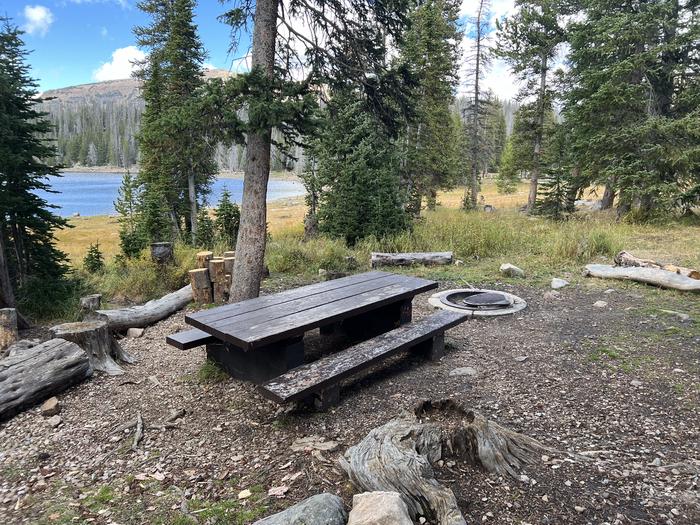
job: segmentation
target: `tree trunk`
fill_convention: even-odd
[[[50,329],[52,337],[64,339],[74,343],[84,350],[88,357],[92,368],[110,375],[120,375],[124,373],[121,367],[116,363],[115,359],[129,363],[133,363],[134,359],[122,349],[121,345],[113,338],[106,322],[102,321],[84,321],[86,322],[67,323],[55,326]]]
[[[188,191],[190,214],[190,219],[191,237],[193,242],[197,241],[196,240],[197,220],[197,200],[195,184],[195,177],[194,173],[190,171],[188,175]]]
[[[601,210],[605,210],[612,209],[616,195],[616,191],[614,188],[614,183],[611,181],[606,184],[603,196],[601,202]]]
[[[626,251],[620,251],[614,258],[615,265],[626,267],[644,267],[660,269],[668,271],[694,279],[700,280],[700,271],[691,268],[676,266],[678,265],[660,263],[652,260],[639,258]]]
[[[0,311],[0,353],[18,340],[18,330],[17,313],[14,308],[2,308]]]
[[[643,267],[626,267],[597,264],[590,264],[586,266],[585,275],[599,278],[610,279],[629,280],[648,284],[664,288],[700,293],[700,280],[694,279],[677,273],[662,269]]]
[[[10,278],[5,249],[4,234],[4,229],[0,226],[0,306],[10,308],[14,308],[15,304],[14,292]]]
[[[533,165],[530,176],[530,186],[528,198],[527,209],[528,213],[533,211],[536,202],[538,190],[538,182],[540,177],[541,165],[541,155],[543,135],[546,91],[546,79],[548,63],[546,55],[541,57],[540,85],[538,99],[538,104],[537,127],[535,135],[535,142],[533,152]]]
[[[17,353],[0,361],[0,420],[6,419],[35,404],[89,377],[93,372],[88,358],[84,351],[76,344],[62,339],[53,339],[44,343]]]
[[[423,516],[430,522],[442,525],[466,525],[453,492],[435,479],[433,467],[441,458],[452,457],[498,475],[516,477],[521,466],[535,462],[542,453],[556,452],[533,439],[500,426],[448,399],[436,402],[426,401],[419,403],[412,414],[393,420],[373,430],[358,444],[348,449],[340,462],[353,484],[362,491],[389,491],[398,492],[406,504],[413,519]]]
[[[247,137],[246,164],[241,209],[241,216],[236,248],[236,254],[230,296],[230,302],[236,302],[258,296],[263,275],[264,258],[266,243],[266,198],[270,167],[271,145],[271,128],[251,132]],[[257,0],[255,11],[252,51],[252,69],[258,69],[270,78],[274,76],[278,0]]]

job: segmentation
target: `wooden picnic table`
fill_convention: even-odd
[[[365,340],[409,322],[412,317],[412,300],[415,295],[437,288],[437,282],[404,275],[374,271],[310,285],[186,315],[185,322],[208,334],[207,355],[234,376],[260,383],[280,375],[304,363],[303,335],[308,331],[319,327],[326,334],[340,327],[352,338]]]

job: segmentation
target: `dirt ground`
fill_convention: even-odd
[[[640,286],[590,280],[564,288],[556,298],[545,289],[490,283],[527,299],[529,307],[513,317],[468,322],[448,332],[446,356],[433,364],[412,356],[401,357],[345,385],[339,406],[323,414],[293,407],[282,408],[262,398],[250,384],[228,378],[217,382],[217,374],[204,367],[204,348],[181,352],[165,344],[165,335],[185,328],[182,312],[150,328],[141,339],[124,339],[121,344],[140,360],[119,377],[96,376],[60,396],[62,424],[53,430],[35,407],[0,426],[0,523],[245,524],[284,508],[308,496],[325,491],[339,494],[349,506],[354,492],[335,460],[370,431],[423,399],[455,398],[499,423],[557,449],[583,453],[590,461],[573,461],[564,454],[547,457],[524,470],[519,480],[499,478],[463,464],[448,462],[437,470],[438,479],[453,489],[468,522],[528,524],[591,523],[700,523],[700,416],[700,308],[697,297]],[[289,446],[303,436],[317,436],[339,443],[335,451],[295,452]],[[114,431],[141,412],[145,426],[143,441],[132,451],[133,430]],[[152,428],[176,408],[187,411],[174,428]],[[315,352],[338,348],[314,331],[306,338]],[[414,301],[415,317],[429,313],[425,294]],[[449,375],[457,367],[473,367],[475,375]],[[694,321],[663,310],[688,314]],[[453,287],[455,283],[443,282],[440,289]],[[274,487],[282,497],[267,494]]]

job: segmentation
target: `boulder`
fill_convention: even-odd
[[[557,278],[553,278],[551,282],[551,288],[555,290],[558,289],[568,286],[570,283],[567,281],[563,279]]]
[[[394,492],[367,492],[354,495],[353,500],[353,507],[350,513],[347,525],[412,525],[407,506],[398,493]]]
[[[342,500],[338,496],[328,493],[322,493],[306,499],[283,511],[258,521],[253,525],[346,525],[347,513],[345,512]]]
[[[516,266],[509,263],[505,263],[500,266],[499,271],[504,275],[508,277],[524,277],[525,273],[523,270]]]
[[[142,328],[129,328],[126,333],[126,337],[129,338],[139,338],[144,334],[145,330]]]
[[[61,406],[57,397],[53,396],[42,403],[40,410],[42,416],[47,417],[55,416],[59,414],[61,410]]]

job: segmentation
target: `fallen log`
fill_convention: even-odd
[[[452,263],[453,257],[453,252],[432,252],[400,253],[371,252],[371,264],[372,268],[380,266],[407,266],[416,264],[429,265],[447,265]]]
[[[171,315],[186,306],[192,299],[192,287],[188,285],[159,299],[152,300],[142,305],[133,306],[114,310],[97,310],[88,318],[106,321],[110,329],[114,331],[124,331],[129,328],[134,327],[141,328],[149,326]]]
[[[105,321],[82,321],[84,322],[66,323],[55,326],[50,329],[52,337],[64,339],[74,343],[84,350],[88,357],[93,370],[101,371],[111,375],[120,375],[125,373],[115,360],[133,364],[134,360],[113,337]]]
[[[652,260],[639,258],[626,251],[621,251],[615,256],[614,261],[617,266],[628,267],[643,267],[660,269],[668,271],[691,278],[696,280],[700,280],[700,271],[693,269],[670,264],[660,263]]]
[[[609,279],[628,280],[645,283],[663,288],[674,289],[684,291],[689,291],[700,292],[700,280],[693,279],[673,272],[661,269],[642,267],[616,267],[609,265],[591,264],[586,266],[585,275],[588,276]]]
[[[418,404],[413,414],[405,415],[371,431],[361,442],[347,450],[340,463],[354,485],[364,491],[397,491],[408,507],[411,517],[416,521],[421,516],[441,525],[465,525],[466,521],[462,515],[453,492],[435,479],[433,467],[441,458],[452,457],[465,461],[488,472],[515,477],[522,466],[536,461],[543,452],[554,453],[558,452],[533,439],[500,426],[448,399],[436,402],[425,401]]]
[[[69,387],[82,381],[92,374],[92,369],[88,358],[84,351],[76,344],[62,339],[53,339],[41,344],[0,360],[0,420],[6,419],[33,405],[62,391]]]

